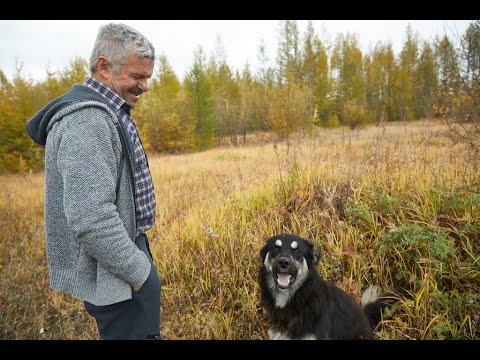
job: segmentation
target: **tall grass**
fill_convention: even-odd
[[[318,245],[322,253],[319,269],[322,276],[335,282],[358,300],[364,287],[376,283],[386,288],[405,287],[409,294],[387,312],[376,333],[378,339],[480,339],[480,180],[478,163],[472,163],[460,147],[454,146],[438,135],[443,127],[430,121],[368,128],[362,130],[330,129],[281,142],[234,148],[223,148],[195,154],[149,157],[158,201],[156,224],[149,234],[152,249],[162,282],[161,331],[164,339],[267,339],[267,325],[259,300],[256,278],[259,264],[259,250],[267,238],[279,232],[293,232],[309,239]],[[95,324],[84,311],[80,301],[49,289],[43,230],[43,173],[0,177],[0,339],[97,339]]]

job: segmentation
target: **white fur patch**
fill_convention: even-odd
[[[294,249],[294,250],[298,248],[298,244],[297,241],[293,241],[291,244],[291,248]]]
[[[292,290],[292,288],[282,289],[278,289],[274,283],[275,287],[275,292],[276,292],[274,297],[275,299],[275,306],[279,308],[283,308],[286,305],[293,295]]]
[[[297,279],[300,277],[302,280],[304,271],[306,275],[308,271],[308,265],[305,259],[303,259],[303,264],[302,262],[301,266],[298,266]],[[303,280],[302,281],[303,283]]]
[[[264,265],[270,273],[271,271],[272,273],[272,267],[270,259],[270,252],[267,252],[266,257],[265,255]]]
[[[372,303],[378,300],[383,291],[381,287],[378,285],[374,285],[369,287],[364,291],[362,295],[361,302],[362,307],[364,307],[370,303]]]
[[[268,331],[269,339],[272,340],[294,340],[284,333],[280,332],[276,330],[269,329]],[[309,334],[304,336],[299,340],[317,340],[316,336],[313,334]]]
[[[279,239],[277,239],[275,243],[275,244],[277,247],[281,247],[282,245],[282,241]]]
[[[290,338],[284,334],[275,330],[270,329],[269,328],[268,333],[270,340],[291,340],[291,338]]]

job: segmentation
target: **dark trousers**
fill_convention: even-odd
[[[147,237],[145,234],[140,234],[136,239],[136,243],[139,249],[145,252],[149,258],[151,263],[151,270],[149,275],[143,286],[137,292],[133,292],[132,299],[109,305],[103,306],[97,306],[85,301],[84,306],[88,313],[95,318],[101,338],[105,340],[127,340],[156,339],[160,339],[160,298],[161,282],[154,264]]]

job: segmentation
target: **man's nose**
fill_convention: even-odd
[[[138,82],[137,87],[141,90],[143,91],[141,92],[146,92],[148,91],[148,87],[147,80],[143,80]]]

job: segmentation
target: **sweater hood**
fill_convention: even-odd
[[[107,100],[94,90],[82,84],[75,84],[68,92],[58,97],[50,102],[28,121],[26,125],[26,129],[29,136],[39,145],[45,145],[48,132],[54,123],[62,118],[64,116],[54,116],[57,114],[63,109],[73,104],[88,101],[100,102],[100,103],[108,105]]]

